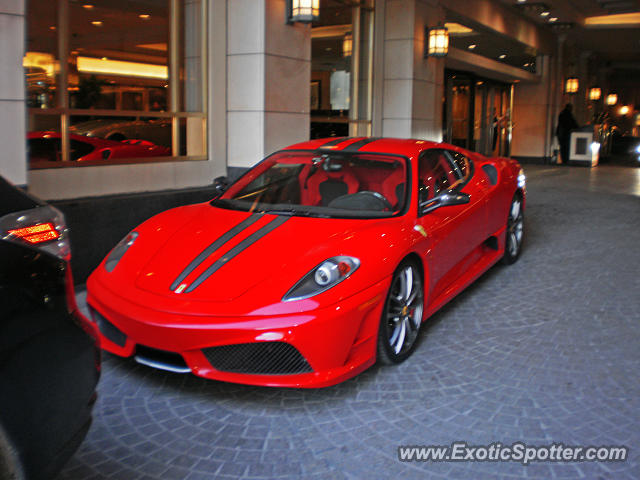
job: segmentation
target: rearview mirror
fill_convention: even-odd
[[[470,201],[470,195],[452,190],[446,190],[434,198],[420,204],[420,210],[422,215],[428,213],[441,207],[468,204]]]
[[[228,178],[225,176],[219,176],[214,179],[213,184],[214,188],[219,196],[220,195],[228,188],[229,184]]]

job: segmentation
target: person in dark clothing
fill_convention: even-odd
[[[572,104],[566,104],[565,108],[559,113],[558,122],[556,133],[560,146],[560,153],[563,164],[568,165],[569,161],[570,143],[570,139],[571,131],[578,128],[578,125],[572,113]]]

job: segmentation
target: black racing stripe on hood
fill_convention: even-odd
[[[171,285],[170,290],[175,291],[184,280],[207,258],[226,243],[241,232],[259,220],[263,216],[259,214],[257,215],[252,215],[247,218],[228,231],[211,244],[196,257],[182,272]]]
[[[195,289],[224,265],[257,241],[286,222],[290,217],[279,216],[278,217],[249,236],[237,245],[228,251],[197,278],[185,291],[185,293],[189,293]]]
[[[319,147],[317,148],[323,148],[337,145],[343,142],[350,140],[353,137],[338,137],[334,139],[329,141],[328,142],[323,144]]]
[[[364,146],[368,144],[376,141],[379,140],[379,137],[368,137],[370,138],[365,138],[349,145],[340,151],[347,152],[353,152],[357,151]]]

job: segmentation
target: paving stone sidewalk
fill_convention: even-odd
[[[596,168],[527,166],[529,195],[526,216],[526,244],[522,257],[514,266],[493,268],[428,322],[413,357],[398,367],[376,367],[341,385],[320,390],[273,389],[233,385],[159,371],[105,354],[93,425],[83,445],[61,474],[58,480],[341,479],[600,479],[633,480],[640,478],[640,234],[640,169],[606,166]],[[397,458],[398,445],[446,445],[462,439],[472,445],[521,442],[536,445],[563,443],[567,445],[627,445],[631,457],[624,463],[541,463],[525,466],[515,463],[402,463]]]

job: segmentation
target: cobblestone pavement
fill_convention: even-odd
[[[495,267],[431,319],[423,330],[418,348],[409,360],[396,367],[376,367],[341,385],[320,390],[274,389],[234,385],[158,371],[106,354],[93,425],[84,443],[58,480],[214,479],[251,478],[278,479],[517,479],[640,479],[640,322],[640,169],[606,166],[596,168],[527,166],[529,197],[526,219],[526,248],[516,265]],[[631,458],[622,463],[537,463],[526,467],[516,463],[400,463],[397,458],[398,445],[446,445],[461,439],[475,445],[521,441],[535,445],[562,443],[569,445],[629,445]]]

